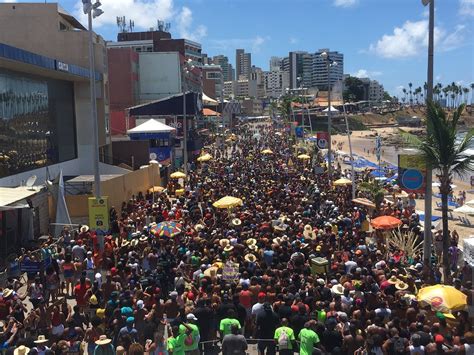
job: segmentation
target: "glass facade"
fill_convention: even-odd
[[[36,77],[0,69],[0,178],[22,172],[39,168],[77,158],[73,83],[65,81]]]

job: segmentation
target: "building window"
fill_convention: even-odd
[[[65,81],[39,78],[5,70],[0,70],[0,138],[0,157],[0,178],[62,162],[77,158],[73,83]]]
[[[60,22],[59,25],[59,30],[62,31],[67,31],[68,29],[68,28],[64,23]]]
[[[150,147],[153,148],[161,148],[168,147],[169,145],[169,139],[150,139]]]
[[[221,73],[219,72],[206,72],[206,78],[209,79],[221,79]]]

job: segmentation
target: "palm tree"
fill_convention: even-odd
[[[410,143],[419,150],[421,156],[431,170],[438,170],[437,176],[441,185],[440,189],[442,204],[443,244],[443,274],[445,283],[449,281],[450,277],[450,270],[448,250],[449,249],[450,237],[448,231],[448,197],[451,191],[451,184],[454,175],[463,176],[470,172],[474,171],[474,155],[470,155],[466,152],[474,141],[474,128],[471,128],[460,142],[456,140],[457,126],[465,106],[464,104],[459,106],[452,116],[448,116],[445,110],[437,103],[429,102],[427,105],[426,137],[420,138],[410,135],[406,135]]]
[[[413,84],[411,82],[408,84],[409,86],[410,102],[410,107],[413,103],[412,94],[412,88]]]
[[[471,94],[471,106],[474,102],[474,83],[472,83],[470,84]]]
[[[468,100],[468,96],[470,89],[468,87],[464,87],[462,88],[463,96],[463,100],[464,104],[467,104]]]

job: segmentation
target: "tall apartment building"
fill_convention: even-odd
[[[281,68],[282,62],[283,59],[280,57],[273,56],[270,58],[269,65],[269,71],[271,71],[275,69],[276,68]]]
[[[279,68],[273,67],[273,70],[267,71],[269,72],[264,72],[265,92],[267,97],[277,98],[285,94],[286,89],[289,87],[289,71],[284,71]]]
[[[230,81],[234,80],[233,73],[233,68],[229,61],[228,57],[223,55],[216,55],[218,56],[214,56],[212,60],[212,64],[219,65],[222,69],[223,80],[226,81]]]
[[[368,96],[368,100],[371,101],[376,102],[380,102],[383,100],[384,96],[384,88],[382,84],[375,80],[371,80],[369,84]]]
[[[330,67],[330,73],[329,77],[330,85],[332,85],[343,80],[344,66],[344,58],[343,54],[336,51],[331,51],[328,49],[320,49],[313,55],[312,76],[312,87],[316,87],[320,89],[327,89],[328,75],[328,71],[327,64],[326,60],[321,57],[322,52],[326,52],[330,61],[338,64]]]
[[[250,74],[252,65],[251,62],[251,53],[245,53],[245,49],[236,49],[236,80],[248,78]]]
[[[252,65],[251,72],[249,77],[249,81],[255,81],[256,91],[255,95],[250,96],[254,96],[258,98],[263,98],[265,95],[265,89],[264,74],[261,68]]]
[[[303,56],[308,52],[299,51],[294,52],[289,52],[289,63],[288,68],[289,72],[290,88],[292,89],[299,88],[300,84],[299,80],[301,80],[303,76]]]
[[[220,65],[211,64],[213,65],[204,65],[202,68],[202,72],[203,92],[208,96],[215,99],[220,99],[223,94],[223,71]]]

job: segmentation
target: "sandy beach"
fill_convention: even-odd
[[[376,133],[382,136],[382,140],[385,141],[394,135],[399,134],[399,128],[382,128],[365,131],[354,131],[351,137],[353,153],[364,157],[373,162],[377,162],[377,158],[373,153],[375,146],[375,135]],[[449,219],[449,226],[450,230],[456,230],[459,234],[461,239],[466,238],[470,236],[474,236],[474,217],[461,214],[459,216],[467,217],[473,225],[472,227],[466,226],[457,220],[458,214],[452,213],[455,219]],[[383,142],[382,147],[382,160],[398,166],[398,154],[406,153],[410,154],[410,149],[389,145]],[[454,195],[457,196],[460,191],[467,191],[467,201],[474,199],[474,191],[470,184],[470,176],[466,176],[462,178],[456,177],[453,182],[456,186],[454,189]],[[347,136],[343,135],[334,135],[333,140],[342,143],[342,151],[349,153],[349,146]],[[441,200],[433,196],[433,207],[432,212],[433,216],[441,216],[441,210],[436,206],[436,202],[441,202]],[[417,209],[424,210],[424,200],[417,200]],[[433,173],[433,182],[438,180]],[[435,193],[440,192],[434,187],[433,192]]]

